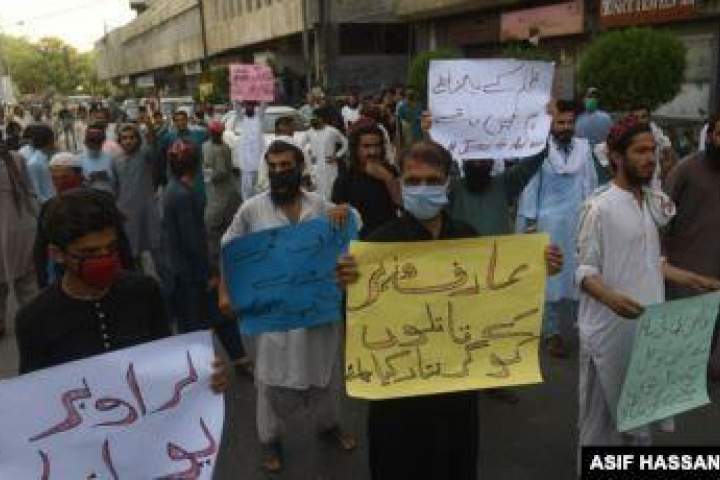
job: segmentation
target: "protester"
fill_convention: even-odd
[[[578,117],[575,126],[575,135],[579,138],[586,139],[592,147],[605,141],[612,126],[612,120],[609,114],[599,108],[599,91],[592,87],[587,90],[584,100],[585,111]]]
[[[259,167],[261,162],[265,144],[263,134],[263,127],[265,119],[266,104],[248,101],[236,106],[235,113],[227,129],[235,135],[233,142],[233,165],[240,170],[240,191],[243,201],[246,201],[254,195],[258,176]]]
[[[159,288],[151,278],[123,272],[117,250],[118,233],[121,229],[121,215],[108,194],[90,189],[79,189],[58,197],[48,213],[48,231],[55,258],[65,266],[63,278],[44,291],[33,301],[21,309],[17,316],[17,339],[20,361],[19,372],[23,374],[164,338],[171,333]],[[224,391],[228,383],[226,369],[216,360],[210,386],[218,393]]]
[[[53,259],[49,258],[49,239],[45,230],[46,215],[48,206],[52,203],[52,198],[41,205],[40,212],[38,216],[36,233],[33,250],[35,272],[38,286],[43,289],[63,275],[58,270],[58,265]],[[78,155],[67,152],[61,152],[53,155],[49,166],[53,185],[58,195],[81,186],[83,182],[82,162]]]
[[[368,120],[362,120],[354,126],[349,138],[349,157],[347,170],[334,181],[331,199],[334,204],[349,204],[359,212],[364,224],[359,234],[361,239],[367,238],[374,230],[397,217],[398,207],[401,203],[400,186],[397,178],[398,174],[397,170],[385,160],[385,144],[382,133],[376,123]]]
[[[36,232],[37,201],[30,182],[25,164],[19,154],[9,151],[4,144],[0,144],[0,339],[5,335],[8,327],[6,317],[9,298],[12,294],[17,304],[22,307],[30,302],[38,292],[33,269],[33,242]]]
[[[28,151],[31,157],[27,158],[27,167],[28,173],[33,189],[37,195],[40,202],[43,203],[55,195],[55,190],[53,186],[49,168],[49,164],[50,158],[55,151],[55,137],[51,127],[44,125],[35,125],[32,131],[32,150]]]
[[[102,148],[106,141],[105,134],[105,130],[101,124],[91,124],[86,131],[85,142],[85,151],[80,154],[85,182],[86,187],[94,188],[115,195],[118,187],[117,178],[113,162],[113,156]]]
[[[478,399],[476,391],[461,392],[374,401],[369,404],[368,419],[369,461],[372,480],[412,480],[420,478],[430,480],[477,480],[478,428]],[[387,223],[369,236],[368,241],[385,242],[402,242],[467,238],[477,236],[472,228],[450,217],[444,209],[449,204],[448,193],[449,175],[452,159],[445,149],[435,143],[422,142],[414,145],[401,162],[402,176],[402,198],[405,212],[403,216]],[[344,286],[359,281],[356,261],[347,255],[338,261],[338,279]],[[546,251],[549,273],[557,272],[562,266],[562,254],[554,247]]]
[[[204,205],[206,201],[206,195],[202,167],[201,169],[202,156],[202,146],[207,139],[207,131],[199,129],[190,129],[188,125],[188,115],[186,111],[182,110],[175,111],[172,117],[173,123],[173,127],[166,130],[164,134],[159,138],[159,152],[156,167],[155,177],[160,185],[164,185],[168,183],[171,170],[168,165],[168,152],[171,146],[179,140],[182,140],[191,144],[194,150],[194,157],[198,163],[195,167],[196,172],[193,186],[193,190],[200,202]]]
[[[268,147],[274,140],[280,140],[294,144],[300,148],[303,152],[305,160],[303,171],[303,186],[307,189],[313,189],[315,184],[313,180],[313,166],[310,159],[310,148],[308,135],[304,132],[296,132],[295,119],[290,116],[286,116],[277,118],[275,125],[275,134],[269,140]],[[263,161],[260,165],[256,187],[256,192],[261,193],[267,191],[270,187],[267,163]]]
[[[670,174],[667,181],[667,191],[677,208],[677,213],[664,232],[664,252],[670,264],[709,277],[720,278],[720,210],[717,205],[720,194],[720,115],[716,114],[709,120],[708,139],[705,152],[699,152],[683,160]],[[667,299],[683,298],[697,294],[695,290],[667,284]],[[720,379],[720,368],[711,365],[710,373],[713,379]],[[717,331],[714,336],[713,347],[717,342]]]
[[[104,107],[99,107],[97,108],[91,109],[88,125],[92,125],[103,130],[105,138],[102,145],[102,151],[112,157],[121,154],[122,150],[117,141],[117,125],[112,122],[112,116],[110,110]]]
[[[232,167],[231,151],[222,139],[224,125],[218,121],[211,121],[208,127],[210,138],[203,146],[203,166],[207,183],[208,200],[205,212],[205,221],[208,242],[209,294],[209,320],[228,355],[239,373],[250,373],[250,362],[246,358],[235,316],[224,316],[218,307],[220,274],[220,248],[222,236],[229,226],[233,217],[241,203],[240,195],[236,188],[236,183]]]
[[[652,119],[652,115],[650,109],[644,104],[638,104],[631,110],[631,114],[635,116],[640,124],[649,126],[653,134],[656,145],[656,156],[657,160],[655,173],[653,177],[652,188],[657,189],[661,189],[664,180],[677,162],[676,156],[669,138],[662,130]]]
[[[345,130],[349,131],[353,123],[357,122],[360,118],[360,102],[359,98],[357,94],[351,94],[347,99],[347,103],[341,110],[341,114],[343,118],[344,122]]]
[[[310,148],[310,154],[314,166],[313,175],[316,185],[316,192],[327,201],[331,199],[333,184],[338,175],[343,156],[348,152],[348,139],[334,126],[329,125],[330,113],[326,107],[316,110],[311,124],[311,129],[307,132]]]
[[[380,107],[375,105],[364,104],[360,110],[360,120],[369,120],[375,122],[383,135],[384,143],[385,159],[389,165],[394,165],[396,162],[395,149],[390,136],[387,126],[383,123],[384,121]]]
[[[418,98],[418,95],[414,88],[408,87],[406,91],[406,95],[402,102],[398,103],[397,108],[397,129],[398,151],[409,148],[413,143],[422,139],[421,119],[423,111],[423,108]]]
[[[519,201],[516,232],[541,231],[550,234],[551,240],[564,252],[573,252],[576,241],[576,227],[581,206],[597,187],[597,179],[589,144],[586,140],[572,136],[575,126],[574,103],[560,100],[555,105],[551,133],[547,147],[547,156],[540,171],[535,175],[523,192]],[[573,255],[568,255],[564,270],[557,276],[549,280],[546,287],[546,303],[544,312],[543,331],[549,354],[558,358],[566,358],[568,354],[561,332],[561,322],[575,323],[578,293],[573,281],[575,262]]]
[[[163,201],[163,228],[164,252],[167,257],[168,276],[165,287],[168,291],[171,313],[177,322],[178,330],[184,333],[200,330],[208,327],[208,283],[209,277],[207,233],[204,218],[204,206],[193,191],[193,187],[198,171],[197,151],[192,143],[185,140],[177,140],[168,150],[168,160],[171,176]]]
[[[282,440],[285,420],[289,412],[295,411],[303,404],[317,414],[320,430],[326,438],[331,438],[345,451],[353,450],[357,444],[355,437],[341,430],[338,399],[342,380],[340,368],[342,326],[339,322],[311,328],[304,328],[281,332],[266,333],[244,338],[249,343],[252,359],[255,365],[255,376],[257,391],[257,429],[263,452],[263,469],[269,473],[278,473],[283,467]],[[303,153],[296,145],[276,140],[268,148],[265,160],[268,164],[271,187],[270,191],[256,196],[243,204],[223,238],[223,246],[235,239],[263,230],[295,224],[327,215],[334,224],[344,224],[349,213],[348,207],[336,207],[315,193],[303,191],[301,187]],[[220,299],[221,310],[231,315],[230,301],[224,282],[221,282]]]
[[[153,183],[153,169],[158,156],[153,133],[146,136],[147,141],[143,143],[139,128],[132,124],[124,124],[119,129],[119,139],[123,153],[114,159],[113,169],[117,179],[117,206],[125,218],[125,227],[132,249],[132,255],[137,265],[141,264],[143,254],[149,254],[153,262],[153,268],[146,267],[145,271],[152,273],[161,256],[159,251],[161,235],[160,210],[156,200],[155,189]]]
[[[658,229],[667,225],[675,213],[675,206],[664,193],[649,188],[656,167],[655,142],[650,127],[639,123],[635,117],[627,117],[614,126],[608,139],[611,158],[616,173],[613,181],[588,200],[583,210],[578,239],[578,260],[576,279],[581,288],[579,323],[580,342],[579,425],[579,446],[647,445],[651,443],[650,428],[646,426],[621,434],[616,426],[617,407],[638,323],[632,320],[640,316],[645,306],[664,302],[663,280],[699,291],[720,289],[720,281],[673,267],[662,259]]]

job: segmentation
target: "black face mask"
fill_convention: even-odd
[[[302,172],[297,169],[280,172],[273,172],[269,174],[271,199],[275,205],[286,205],[292,202],[296,197],[300,189],[302,178]]]
[[[492,178],[491,175],[493,164],[492,162],[484,162],[468,161],[463,163],[463,170],[465,177],[465,183],[469,191],[476,193],[482,193],[487,188],[490,183]]]

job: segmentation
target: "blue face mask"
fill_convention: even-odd
[[[433,186],[402,186],[403,207],[416,218],[420,220],[429,220],[434,218],[439,214],[443,207],[449,203],[448,196],[448,189],[447,185]]]

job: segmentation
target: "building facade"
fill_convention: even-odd
[[[582,48],[597,35],[612,29],[639,26],[667,29],[677,33],[688,48],[688,65],[685,84],[679,97],[659,110],[660,115],[700,120],[719,102],[718,93],[720,30],[720,0],[312,0],[133,0],[141,12],[133,22],[111,32],[97,43],[100,78],[113,80],[116,84],[152,86],[156,91],[188,94],[195,89],[204,67],[270,59],[292,99],[297,100],[308,84],[325,86],[330,92],[371,91],[405,81],[409,58],[420,51],[450,47],[471,58],[501,57],[513,53],[510,47],[529,42],[541,46],[556,62],[555,97],[568,99],[579,97],[576,73]]]

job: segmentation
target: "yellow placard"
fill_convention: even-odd
[[[540,335],[546,273],[544,250],[549,241],[547,234],[533,234],[458,240],[400,243],[353,242],[350,249],[359,264],[360,280],[349,289],[347,308],[348,317],[345,377],[348,396],[369,399],[382,399],[542,382],[538,360],[538,342]]]

